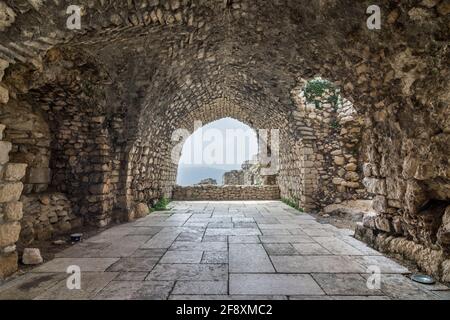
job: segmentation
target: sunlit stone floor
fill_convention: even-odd
[[[173,202],[171,211],[155,213],[136,221],[111,228],[58,254],[56,258],[0,286],[0,299],[249,299],[450,299],[450,292],[446,286],[439,284],[428,286],[418,284],[408,279],[409,270],[353,238],[352,231],[317,222],[312,216],[297,211],[278,201],[241,201],[237,202]],[[69,290],[66,283],[69,276],[66,271],[71,264],[81,268],[81,290]],[[381,270],[381,288],[369,288],[366,283],[374,265]]]

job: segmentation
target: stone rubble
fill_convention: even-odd
[[[22,263],[26,265],[37,265],[43,263],[43,259],[38,248],[25,248],[23,252],[22,259]]]

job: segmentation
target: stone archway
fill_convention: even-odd
[[[357,113],[364,117],[361,154],[365,188],[375,197],[376,216],[368,219],[357,233],[385,250],[396,251],[417,261],[428,271],[437,275],[448,274],[448,209],[442,210],[449,202],[448,125],[448,5],[446,1],[437,1],[431,4],[395,3],[386,0],[379,3],[386,17],[382,32],[368,30],[364,24],[369,1],[354,2],[349,0],[321,1],[319,6],[309,2],[284,0],[260,3],[244,0],[230,2],[202,0],[137,2],[123,1],[83,1],[79,0],[47,5],[42,2],[16,1],[1,1],[0,42],[0,119],[5,119],[6,110],[18,111],[28,103],[28,113],[33,119],[47,119],[40,129],[57,139],[47,147],[48,136],[33,137],[34,130],[23,130],[26,139],[44,140],[40,150],[50,156],[48,168],[43,158],[38,167],[29,158],[16,160],[28,165],[28,177],[2,178],[2,194],[15,193],[13,197],[5,197],[3,207],[16,206],[16,218],[1,223],[0,265],[15,260],[14,244],[18,237],[19,198],[23,188],[42,191],[48,183],[65,192],[74,212],[93,224],[103,226],[115,219],[124,220],[136,204],[170,194],[174,178],[174,167],[166,164],[171,145],[161,142],[186,119],[206,118],[221,108],[239,108],[257,126],[280,127],[286,132],[285,157],[280,164],[280,184],[282,196],[293,198],[306,210],[318,207],[321,189],[330,177],[315,166],[321,159],[317,158],[316,129],[304,123],[306,113],[291,95],[302,79],[310,79],[318,75],[340,85],[344,97],[352,97]],[[14,143],[2,143],[2,154],[17,154],[26,147],[14,133],[14,128],[6,126],[2,139]],[[67,5],[84,5],[81,31],[66,29]],[[352,190],[353,174],[345,174],[334,185]],[[401,249],[420,248],[421,255]],[[239,110],[228,109],[224,114],[230,115]],[[3,156],[2,165],[6,165],[10,158]],[[398,245],[396,238],[411,245]],[[51,108],[42,110],[41,104]],[[426,267],[431,259],[433,267]]]

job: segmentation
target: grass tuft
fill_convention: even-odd
[[[294,208],[300,212],[304,213],[304,209],[300,207],[299,208],[298,201],[293,200],[288,198],[282,198],[282,202],[293,208]]]
[[[163,211],[168,210],[167,206],[169,205],[170,201],[170,200],[164,197],[157,201],[156,204],[151,208],[155,211]]]

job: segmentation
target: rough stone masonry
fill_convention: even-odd
[[[334,0],[313,1],[301,0],[254,1],[248,0],[160,0],[52,1],[0,0],[0,118],[2,137],[0,146],[0,278],[9,275],[17,269],[16,242],[22,237],[40,237],[66,230],[79,223],[104,226],[114,221],[126,221],[140,215],[142,206],[151,204],[161,197],[171,197],[176,178],[177,164],[171,161],[172,150],[177,142],[170,140],[175,129],[184,128],[193,131],[195,119],[206,123],[225,117],[232,117],[258,129],[280,129],[278,185],[282,197],[290,199],[305,210],[318,210],[324,205],[346,200],[373,197],[376,215],[367,217],[357,231],[357,236],[384,250],[415,260],[427,271],[449,281],[450,219],[450,157],[449,58],[448,51],[450,2],[446,0],[378,1],[382,14],[381,30],[368,30],[366,10],[372,1]],[[327,104],[319,109],[303,100],[301,92],[306,82],[319,76],[334,83],[346,101],[339,109]],[[69,30],[66,26],[68,5],[82,5],[81,30]]]

